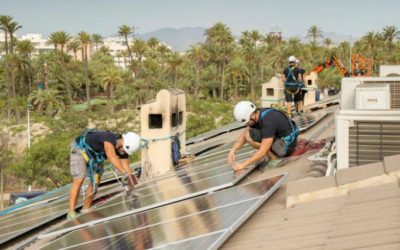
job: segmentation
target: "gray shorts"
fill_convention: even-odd
[[[297,144],[297,135],[294,141],[289,147],[289,148],[286,147],[286,143],[279,139],[275,137],[272,146],[270,150],[278,156],[281,157],[285,157],[289,156],[295,151]],[[249,132],[250,136],[253,141],[261,143],[262,139],[261,129],[250,129]]]
[[[89,169],[85,161],[85,160],[80,151],[79,148],[75,148],[77,144],[75,140],[73,140],[70,146],[70,172],[74,179],[81,178],[90,177],[90,174]],[[98,172],[101,176],[104,171],[103,164],[99,163],[97,168],[99,169],[95,172]]]

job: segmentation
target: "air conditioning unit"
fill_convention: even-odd
[[[390,84],[359,84],[355,89],[355,105],[354,105],[356,109],[390,109]]]
[[[360,86],[367,86],[379,84],[388,84],[390,89],[390,109],[400,109],[400,77],[346,77],[342,79],[341,90],[341,110],[349,110],[356,109],[356,105],[355,101],[356,95],[356,89]]]
[[[336,114],[337,169],[342,169],[382,161],[383,157],[400,154],[400,110],[338,110]]]

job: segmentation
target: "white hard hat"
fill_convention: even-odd
[[[237,121],[241,123],[248,123],[248,122],[250,119],[252,113],[256,111],[256,107],[252,102],[246,101],[242,101],[238,103],[237,103],[234,109],[234,116]]]
[[[133,132],[127,132],[122,135],[123,140],[124,140],[123,144],[123,148],[127,154],[131,155],[139,149],[141,145],[141,139],[139,135]]]
[[[296,58],[295,63],[300,63],[299,59]]]
[[[288,60],[289,64],[291,62],[295,62],[296,60],[295,56],[290,56]]]

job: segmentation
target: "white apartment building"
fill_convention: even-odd
[[[42,34],[38,33],[27,33],[26,35],[22,35],[21,40],[30,40],[33,44],[35,46],[36,50],[33,54],[37,55],[41,52],[45,52],[49,51],[54,50],[54,46],[46,44],[48,40],[48,39],[43,38]]]

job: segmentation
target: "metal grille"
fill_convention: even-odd
[[[382,161],[385,156],[400,154],[400,122],[391,122],[387,121],[381,122],[360,122],[354,121],[354,127],[349,127],[349,165],[350,167],[368,164],[376,162]]]
[[[388,84],[390,85],[391,101],[391,109],[393,109],[400,108],[400,80],[398,81],[366,81],[365,84]]]

